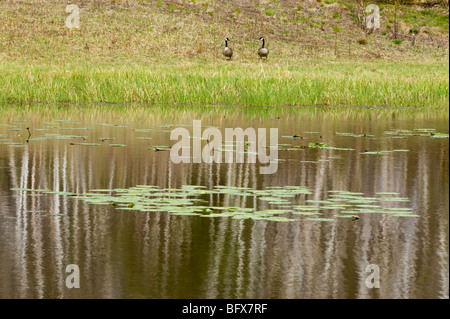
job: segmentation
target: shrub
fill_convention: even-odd
[[[276,12],[274,9],[266,8],[265,13],[267,16],[274,16]]]
[[[357,40],[357,43],[361,45],[366,45],[368,43],[367,39],[363,38],[361,38]]]

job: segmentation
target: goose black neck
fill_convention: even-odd
[[[227,44],[228,40],[225,40],[225,47],[229,47],[228,46]]]
[[[263,37],[262,42],[262,48],[266,47],[265,46],[265,40]]]

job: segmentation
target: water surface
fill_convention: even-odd
[[[88,106],[46,106],[24,108],[7,105],[0,111],[0,298],[449,298],[448,236],[449,232],[449,138],[435,138],[430,134],[402,134],[402,130],[449,134],[448,114],[404,111],[400,110],[220,108]],[[147,212],[136,210],[120,210],[110,205],[94,205],[72,196],[10,189],[44,189],[82,194],[94,189],[128,189],[138,185],[153,185],[163,188],[179,189],[186,185],[200,185],[209,190],[218,185],[263,190],[271,187],[304,186],[312,192],[291,198],[294,204],[306,205],[308,200],[328,200],[334,190],[361,193],[366,197],[375,197],[379,193],[393,193],[409,201],[382,205],[409,208],[417,217],[404,217],[381,213],[359,214],[360,219],[338,218],[333,211],[324,211],[321,215],[333,221],[314,221],[305,216],[288,213],[282,215],[295,220],[288,222],[221,217],[181,216],[165,212]],[[171,146],[170,130],[181,125],[189,129],[193,120],[202,120],[202,125],[221,128],[279,128],[279,170],[273,175],[259,175],[259,164],[172,164],[167,151],[154,151],[154,146]],[[261,210],[273,208],[270,204],[251,196],[208,195],[202,197],[208,206],[240,207]],[[65,284],[68,264],[78,264],[81,274],[80,289],[68,289]],[[368,288],[365,283],[369,263],[380,268],[380,288]],[[323,143],[348,150],[308,148],[309,143]],[[303,145],[305,149],[285,150]],[[76,143],[92,143],[100,145],[80,145]]]

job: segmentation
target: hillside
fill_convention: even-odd
[[[38,61],[46,64],[80,60],[109,62],[113,61],[135,63],[163,62],[174,58],[178,60],[203,59],[223,59],[220,53],[224,37],[230,37],[235,53],[234,60],[249,61],[256,60],[255,51],[260,44],[257,38],[264,36],[271,51],[271,60],[290,59],[333,59],[337,56],[364,59],[369,58],[397,60],[448,57],[449,39],[448,6],[442,5],[401,5],[398,14],[398,36],[394,42],[395,5],[380,3],[381,29],[371,34],[359,26],[357,1],[310,0],[306,1],[249,0],[219,1],[198,0],[144,1],[133,0],[125,1],[112,0],[90,1],[0,1],[0,61]],[[74,2],[80,7],[80,29],[68,29],[65,25],[67,4]],[[412,29],[419,31],[412,46]]]
[[[65,10],[70,1],[0,1],[0,101],[9,103],[90,102],[176,104],[195,104],[272,106],[339,105],[448,108],[449,42],[448,7],[444,5],[404,4],[398,8],[396,21],[394,5],[380,2],[381,28],[371,33],[361,27],[361,10],[360,1],[255,1],[214,1],[198,0],[146,1],[130,0],[76,1],[80,9],[80,28],[68,28],[65,23],[69,15]],[[221,53],[226,36],[230,38],[234,53],[232,61],[227,61]],[[256,53],[264,36],[270,51],[269,60],[261,61]],[[415,44],[412,37],[416,32]]]

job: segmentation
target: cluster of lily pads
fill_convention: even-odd
[[[344,132],[334,132],[335,135],[340,136],[357,137],[367,137],[375,139],[375,136],[370,134],[359,134]]]
[[[101,137],[94,141],[88,141],[89,135],[70,135],[58,133],[45,133],[45,131],[54,130],[70,130],[87,131],[93,128],[77,126],[83,123],[69,120],[55,120],[53,121],[44,123],[44,128],[33,128],[33,136],[26,137],[28,133],[18,135],[26,138],[26,142],[50,140],[72,140],[69,145],[78,146],[102,146],[106,140],[108,146],[115,147],[123,147],[127,145],[113,142],[116,138],[110,137]],[[449,134],[437,132],[435,129],[422,128],[412,130],[394,129],[383,133],[390,138],[404,138],[410,136],[424,136],[434,138],[448,138]],[[350,148],[343,148],[332,146],[327,143],[321,142],[311,142],[305,145],[283,144],[277,145],[279,151],[296,151],[304,149],[324,149],[342,151],[353,151],[356,149]],[[134,133],[169,133],[173,127],[186,126],[193,126],[182,124],[162,124],[157,128],[134,129]],[[0,134],[0,143],[14,147],[22,147],[26,144],[22,142],[15,142],[8,138],[8,134]],[[343,132],[333,132],[337,136],[376,138],[373,134],[359,134]],[[23,121],[16,121],[16,122],[0,125],[8,127],[10,131],[24,131],[24,129],[16,127],[27,123]],[[360,154],[376,154],[381,155],[394,152],[405,152],[409,150],[398,149],[400,150],[388,150],[366,151]],[[153,145],[147,148],[153,151],[169,151],[171,146],[161,145]],[[118,128],[126,128],[129,126],[104,123],[99,123],[98,126],[102,126]],[[296,140],[308,139],[303,135],[296,135],[283,136],[281,137]],[[143,136],[137,136],[136,139],[143,140],[151,140],[153,137]],[[302,132],[307,135],[314,134],[322,134],[319,132]],[[36,136],[34,131],[44,131],[40,135]],[[307,162],[318,163],[314,161],[304,161]],[[69,128],[63,125],[71,125]],[[202,126],[206,128],[212,126]]]
[[[449,134],[444,133],[436,132],[436,129],[426,128],[423,128],[419,129],[408,130],[402,129],[396,129],[384,132],[384,134],[389,136],[391,138],[402,138],[410,136],[420,136],[434,138],[449,138]]]
[[[181,215],[198,216],[207,218],[226,217],[237,219],[246,219],[276,221],[286,222],[300,220],[294,216],[301,216],[310,221],[334,221],[338,218],[350,218],[355,221],[365,214],[380,213],[398,217],[418,217],[410,207],[394,207],[402,203],[409,202],[408,198],[399,197],[397,193],[377,193],[372,197],[368,197],[361,193],[346,191],[329,191],[327,197],[322,200],[308,199],[313,193],[308,187],[300,186],[268,187],[263,190],[242,187],[216,186],[212,189],[208,189],[204,186],[185,185],[180,188],[161,188],[151,185],[140,185],[126,189],[94,189],[87,193],[79,194],[67,192],[14,188],[10,190],[65,195],[96,205],[108,205],[118,210],[150,212],[166,212],[175,215]],[[257,199],[256,207],[226,206],[211,206],[209,196],[215,196],[216,201],[221,202],[227,197],[228,202],[238,198]],[[246,203],[245,199],[239,202]]]

